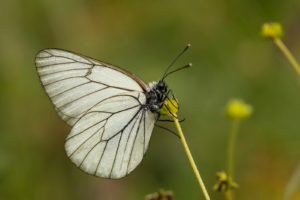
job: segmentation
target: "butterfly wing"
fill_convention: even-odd
[[[59,115],[70,125],[74,125],[79,118],[81,116],[90,108],[94,106],[100,100],[125,91],[133,91],[144,92],[148,90],[148,86],[134,75],[122,69],[103,62],[75,54],[67,51],[55,49],[47,49],[39,52],[36,57],[36,66],[41,82]]]
[[[45,89],[55,108],[62,119],[72,126],[71,132],[67,138],[65,147],[68,155],[73,162],[85,172],[98,176],[110,178],[120,178],[131,172],[141,161],[148,146],[149,141],[155,121],[156,116],[145,108],[146,98],[145,93],[149,90],[148,86],[134,75],[122,69],[109,64],[63,50],[53,49],[47,49],[38,53],[36,57],[36,63],[37,69],[41,82]]]
[[[66,140],[65,147],[68,155],[73,162],[84,171],[90,174],[102,177],[116,179],[124,177],[132,171],[141,161],[147,149],[149,141],[153,128],[155,120],[155,116],[150,111],[146,110],[141,106],[145,101],[145,96],[142,96],[135,92],[129,92],[111,97],[100,102],[90,110],[75,124]]]

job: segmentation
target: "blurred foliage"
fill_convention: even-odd
[[[84,174],[71,163],[64,152],[64,140],[70,129],[57,115],[46,95],[39,83],[34,64],[34,56],[40,49],[54,47],[69,50],[122,66],[138,75],[148,82],[160,78],[168,64],[187,43],[192,43],[192,48],[176,65],[181,66],[193,61],[193,68],[170,76],[167,81],[181,104],[180,116],[187,119],[182,125],[199,168],[213,199],[222,199],[222,195],[212,192],[215,172],[224,169],[226,140],[228,125],[222,114],[227,100],[237,95],[253,105],[255,113],[243,126],[239,135],[236,178],[240,186],[237,192],[237,199],[279,199],[286,183],[300,157],[299,145],[300,141],[300,104],[299,81],[287,62],[273,44],[262,39],[260,35],[260,26],[267,21],[278,21],[285,25],[285,35],[284,40],[299,60],[300,46],[300,1],[292,0],[247,0],[243,1],[231,0],[182,0],[144,1],[130,0],[126,1],[58,0],[2,0],[0,10],[0,112],[0,199],[28,200],[35,199],[52,200],[101,199],[108,200],[123,199],[134,200],[142,199],[145,195],[162,187],[172,189],[176,194],[176,199],[198,199],[202,197],[182,148],[177,138],[159,129],[154,130],[149,150],[143,162],[132,174],[121,180],[115,181],[97,178]],[[294,199],[300,199],[299,189]]]

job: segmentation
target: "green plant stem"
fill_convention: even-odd
[[[238,131],[240,122],[239,120],[233,120],[228,139],[227,159],[227,172],[229,183],[229,188],[226,192],[225,197],[227,200],[231,200],[234,199],[233,196],[233,192],[231,188],[230,187],[231,183],[233,183],[234,179],[234,175],[235,149],[236,144],[237,136]]]
[[[283,200],[288,200],[292,198],[292,196],[299,186],[300,184],[300,163],[291,177],[284,191],[283,198]],[[293,55],[280,38],[274,38],[273,40],[276,45],[281,51],[287,59],[299,77],[300,75],[300,66]]]
[[[204,183],[202,179],[199,171],[196,165],[192,155],[190,151],[183,133],[179,122],[177,118],[177,116],[172,116],[173,119],[177,130],[182,144],[183,146],[189,161],[193,170],[200,187],[206,200],[210,200],[210,198]]]
[[[231,189],[230,189],[226,191],[225,190],[224,196],[226,200],[232,200],[233,198],[233,194]]]
[[[283,200],[288,200],[292,199],[293,196],[297,190],[298,188],[299,190],[300,182],[300,162],[297,167],[293,173],[285,188],[283,195]]]
[[[276,45],[282,52],[290,63],[294,69],[298,76],[300,76],[300,66],[292,54],[286,46],[282,41],[280,38],[274,38],[274,42]]]

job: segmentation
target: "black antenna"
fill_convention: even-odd
[[[164,80],[166,77],[175,72],[188,68],[192,66],[192,63],[190,63],[182,67],[176,69],[172,71],[167,73],[168,74],[165,74],[162,80]]]
[[[187,45],[175,58],[170,64],[165,71],[164,76],[163,74],[162,81],[166,76],[168,74],[169,74],[168,72],[169,70],[178,59],[191,47],[191,44],[187,44]],[[187,68],[185,67],[187,66],[183,67],[181,68]]]

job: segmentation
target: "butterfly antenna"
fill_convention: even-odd
[[[180,57],[191,47],[191,44],[187,44],[185,48],[180,52],[170,64],[165,71],[164,76],[163,74],[162,81],[167,75],[169,70]],[[186,68],[185,66],[184,68]]]
[[[179,68],[167,73],[168,74],[165,74],[162,80],[164,80],[166,77],[175,72],[188,68],[192,66],[192,63],[190,63],[184,66]]]

